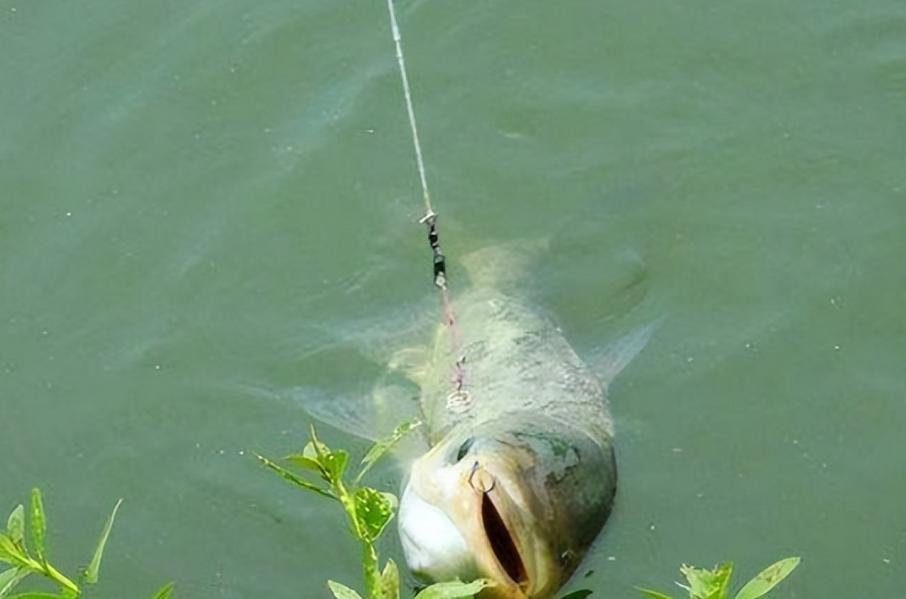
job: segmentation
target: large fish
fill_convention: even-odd
[[[494,583],[481,597],[508,599],[546,599],[567,582],[611,512],[617,481],[613,423],[607,404],[607,385],[646,344],[653,326],[643,327],[609,347],[594,370],[581,360],[554,323],[514,293],[499,290],[499,281],[512,280],[515,272],[505,252],[487,251],[475,255],[470,261],[486,264],[472,267],[472,287],[455,298],[458,331],[442,324],[423,365],[410,364],[407,372],[420,388],[418,405],[430,449],[411,464],[400,502],[398,526],[406,561],[413,572],[428,581],[490,579]],[[451,380],[454,364],[464,356],[463,392],[457,393]]]

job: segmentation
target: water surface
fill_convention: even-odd
[[[668,589],[679,564],[735,560],[746,576],[779,557],[802,554],[805,563],[776,597],[895,596],[906,580],[904,317],[906,235],[906,5],[896,0],[823,1],[437,2],[418,0],[399,3],[430,176],[456,293],[461,255],[488,244],[517,239],[547,239],[551,250],[530,271],[525,292],[558,319],[579,352],[592,352],[634,325],[666,316],[656,338],[613,388],[621,482],[615,513],[575,583],[606,597],[633,597],[636,583]],[[367,387],[379,370],[353,341],[416,325],[434,308],[416,179],[383,2],[4,0],[0,3],[0,346],[0,508],[9,509],[37,484],[46,491],[55,559],[70,569],[85,561],[107,511],[118,496],[126,499],[108,549],[97,597],[139,597],[172,578],[184,597],[326,597],[325,577],[358,583],[357,554],[332,506],[287,487],[253,462],[252,450],[278,456],[298,448],[310,421],[284,391],[313,382],[336,394]],[[330,442],[363,445],[326,429]]]

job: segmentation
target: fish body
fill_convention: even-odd
[[[456,304],[457,330],[445,325],[438,328],[429,368],[422,383],[421,405],[431,444],[437,443],[455,427],[500,418],[515,411],[543,414],[572,426],[596,439],[612,439],[613,425],[602,383],[574,351],[554,322],[528,303],[492,288],[480,288],[468,291]],[[470,398],[458,405],[455,397],[451,398],[453,365],[460,358],[464,359],[464,389]]]
[[[488,286],[473,287],[456,302],[457,328],[441,326],[436,337],[431,359],[419,378],[421,408],[431,449],[413,463],[402,495],[398,526],[409,569],[429,581],[484,577],[494,582],[481,596],[508,599],[548,599],[572,574],[609,516],[616,489],[617,471],[613,445],[614,429],[606,395],[606,384],[579,357],[550,318],[524,301]],[[645,345],[647,331],[624,343],[611,358],[610,379]],[[464,358],[462,388],[458,393],[452,377],[454,364]]]
[[[374,384],[371,397],[335,397],[304,387],[304,407],[312,416],[362,438],[378,440],[404,419],[420,418],[427,447],[416,448],[413,437],[398,453],[407,468],[396,522],[409,570],[429,582],[485,578],[493,584],[479,595],[483,599],[550,599],[573,574],[610,514],[617,485],[613,422],[607,401],[607,388],[619,372],[645,347],[655,325],[644,326],[607,347],[591,367],[577,355],[555,323],[516,290],[536,251],[546,249],[544,242],[524,245],[486,248],[464,260],[472,286],[457,295],[453,309],[457,324],[440,326],[430,348],[410,347],[394,353],[382,378]],[[412,402],[413,383],[418,386],[418,402]],[[383,351],[368,351],[379,360]]]

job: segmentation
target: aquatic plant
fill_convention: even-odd
[[[0,599],[76,599],[82,595],[84,587],[96,584],[99,578],[100,567],[107,541],[122,499],[117,501],[103,528],[90,562],[79,574],[74,581],[51,564],[47,552],[46,540],[47,520],[43,505],[43,498],[40,490],[36,488],[32,490],[27,528],[24,505],[17,505],[9,515],[5,531],[0,534],[0,563],[7,563],[10,567],[0,573]],[[9,595],[17,586],[32,574],[42,576],[54,582],[60,588],[58,593],[31,592]],[[170,599],[173,587],[170,583],[154,594],[153,599]]]
[[[734,565],[728,562],[717,566],[710,570],[683,565],[680,570],[688,584],[676,583],[681,587],[687,590],[691,599],[730,599],[730,588]],[[750,580],[736,593],[733,599],[756,599],[767,594],[796,568],[800,562],[800,557],[791,557],[779,561],[769,566]],[[651,599],[674,599],[670,595],[644,588],[637,589]]]
[[[351,533],[359,542],[362,552],[363,571],[368,599],[400,599],[400,579],[397,564],[390,558],[382,567],[376,546],[378,540],[394,516],[398,506],[397,496],[361,484],[363,477],[373,467],[407,435],[421,424],[416,421],[399,425],[390,436],[375,443],[364,456],[358,466],[358,471],[350,481],[348,476],[349,454],[346,450],[332,450],[319,439],[313,426],[310,430],[310,439],[301,453],[286,456],[285,460],[294,470],[283,466],[263,456],[256,456],[263,464],[297,487],[337,502],[346,515]],[[415,599],[462,599],[471,597],[490,584],[486,579],[468,582],[454,581],[434,584],[419,591]],[[331,580],[326,584],[337,599],[362,599],[361,595],[350,587]]]

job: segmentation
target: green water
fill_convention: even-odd
[[[579,352],[592,352],[631,326],[665,316],[657,336],[612,389],[621,477],[617,508],[576,583],[604,597],[633,597],[636,583],[668,589],[678,564],[736,560],[747,575],[779,557],[802,554],[804,563],[776,597],[894,597],[906,582],[906,381],[906,274],[906,5],[900,0],[534,2],[448,2],[417,0],[399,4],[431,180],[456,293],[458,257],[485,244],[517,239],[548,239],[552,249],[530,273],[531,294],[558,319]],[[53,556],[70,570],[86,560],[101,523],[117,496],[126,498],[108,548],[98,598],[140,597],[172,578],[183,597],[325,597],[325,577],[358,583],[358,557],[333,508],[290,488],[253,462],[251,450],[278,456],[298,448],[309,421],[286,390],[314,382],[332,394],[366,387],[376,374],[355,339],[376,340],[434,306],[420,204],[384,2],[0,0],[0,508],[9,509],[37,484],[47,493]],[[329,441],[363,446],[325,428]]]

